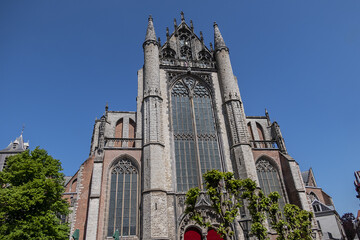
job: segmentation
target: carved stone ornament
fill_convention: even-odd
[[[271,165],[269,161],[264,159],[261,159],[257,162],[256,167],[257,171],[266,172],[276,172],[276,169]]]
[[[126,159],[122,159],[118,161],[112,170],[111,174],[137,174],[137,170],[132,164],[130,160]]]

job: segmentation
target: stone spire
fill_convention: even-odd
[[[153,19],[151,15],[150,15],[148,19],[148,24],[145,40],[145,42],[149,41],[153,41],[157,42],[157,40],[154,27],[153,23]]]
[[[215,21],[214,23],[214,43],[215,51],[223,49],[227,49],[228,51],[228,48],[227,48],[223,38],[218,27],[217,23]]]

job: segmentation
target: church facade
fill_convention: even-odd
[[[64,197],[70,201],[72,213],[67,217],[71,225],[71,236],[75,230],[79,229],[79,239],[96,240],[113,239],[113,235],[117,230],[122,239],[168,240],[189,239],[213,239],[211,229],[200,228],[184,214],[184,207],[185,194],[189,188],[197,186],[203,190],[202,174],[211,169],[233,172],[237,178],[250,178],[256,181],[266,194],[277,190],[281,196],[280,205],[287,203],[295,204],[308,211],[313,211],[307,196],[298,163],[288,153],[279,126],[276,122],[271,121],[267,112],[262,116],[246,116],[237,80],[233,73],[228,49],[216,23],[214,25],[214,48],[205,46],[202,34],[196,35],[191,21],[187,24],[182,13],[179,25],[174,19],[174,32],[166,34],[168,40],[163,44],[157,39],[152,18],[149,18],[145,40],[143,44],[144,56],[144,66],[138,72],[137,112],[112,111],[106,106],[105,113],[100,119],[95,121],[91,143],[90,156],[80,167],[76,174],[67,182]],[[249,217],[243,213],[234,226],[236,235],[233,239],[248,239],[248,230],[243,223]],[[209,211],[204,213],[216,224],[216,220]],[[203,201],[197,206],[206,208],[207,201]]]

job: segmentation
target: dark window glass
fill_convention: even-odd
[[[268,160],[264,159],[260,159],[256,164],[257,173],[259,181],[260,186],[266,195],[276,191],[282,196],[279,200],[279,205],[282,209],[285,206],[284,195],[283,189],[282,189],[280,180],[279,175],[276,169]]]
[[[137,207],[138,203],[137,200],[138,188],[137,184],[138,172],[136,168],[132,164],[130,160],[126,159],[122,159],[115,165],[111,171],[110,198],[109,207],[108,228],[107,235],[112,236],[117,229],[122,237],[123,236],[136,235],[137,211]]]
[[[176,162],[177,190],[180,192],[184,192],[193,187],[199,186],[199,182],[201,177],[206,171],[214,169],[221,170],[221,164],[214,114],[210,92],[204,84],[191,78],[187,77],[175,83],[171,93],[172,123],[174,138],[174,147]]]

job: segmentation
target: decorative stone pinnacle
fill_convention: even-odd
[[[152,41],[157,42],[157,40],[155,32],[153,22],[153,18],[152,20],[151,14],[148,19],[148,25],[145,39],[145,43],[147,41]]]
[[[202,31],[200,31],[200,39],[203,44],[203,42],[204,40]]]
[[[174,19],[174,26],[176,29],[177,25],[177,21],[175,17]]]
[[[170,28],[166,27],[166,36],[169,37],[169,29]]]
[[[194,29],[193,22],[194,21],[190,20],[190,27],[193,32]]]
[[[226,49],[227,49],[226,45],[223,38],[221,34],[218,26],[216,22],[214,22],[214,38],[215,50]]]
[[[181,14],[181,21],[185,21],[184,14],[182,10],[180,14]]]
[[[106,102],[105,110],[107,113],[108,109],[108,102]]]

